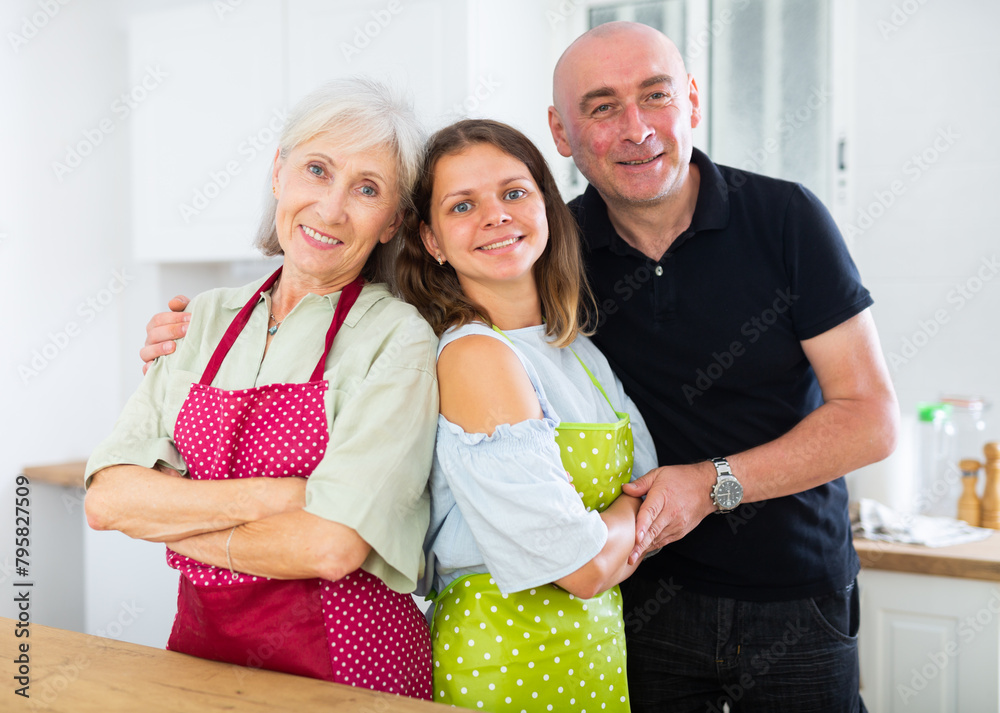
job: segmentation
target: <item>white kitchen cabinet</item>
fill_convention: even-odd
[[[204,2],[135,17],[130,26],[130,81],[137,87],[151,69],[163,77],[135,109],[131,122],[131,180],[133,195],[132,233],[135,258],[145,261],[200,261],[246,259],[256,255],[251,246],[258,220],[263,190],[268,190],[267,172],[285,112],[283,12],[281,0],[221,0],[215,3]]]
[[[288,36],[294,39],[288,43],[289,81],[289,99],[292,104],[320,84],[333,78],[364,75],[402,88],[412,95],[416,111],[428,127],[437,126],[455,118],[455,111],[466,95],[468,64],[467,60],[469,3],[459,0],[288,0]]]
[[[865,543],[857,546],[864,566],[859,579],[861,598],[861,630],[859,638],[862,693],[871,713],[995,713],[1000,710],[1000,581],[962,577],[962,569],[972,562],[980,576],[1000,578],[1000,539],[996,536],[983,543],[936,549]],[[951,572],[953,576],[941,576],[933,572]]]
[[[515,124],[526,131],[550,156],[555,154],[547,129],[546,114],[554,56],[545,4],[524,0],[501,3],[475,0],[215,0],[137,16],[130,26],[130,81],[138,87],[151,68],[161,78],[155,88],[139,90],[143,97],[130,118],[133,199],[132,231],[135,257],[143,261],[176,262],[243,260],[257,256],[251,246],[264,196],[269,190],[268,172],[288,108],[324,80],[362,74],[400,86],[409,94],[424,125],[431,131],[464,116],[489,116]]]

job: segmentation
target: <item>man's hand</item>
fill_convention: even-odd
[[[636,519],[636,544],[629,558],[630,563],[637,561],[648,551],[654,550],[682,538],[716,509],[710,497],[711,489],[716,480],[717,473],[713,465],[706,461],[698,464],[662,467],[652,470],[633,482],[624,485],[623,489],[626,494],[634,496],[646,496]]]
[[[175,340],[185,336],[192,315],[183,311],[191,300],[180,294],[168,302],[168,306],[171,311],[157,314],[150,320],[146,327],[147,337],[144,347],[140,351],[140,356],[143,361],[143,373],[145,374],[153,360],[162,355],[173,353],[176,347]]]

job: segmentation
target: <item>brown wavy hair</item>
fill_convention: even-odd
[[[406,217],[402,230],[403,242],[396,264],[397,288],[404,299],[415,306],[439,336],[450,327],[463,325],[483,318],[492,326],[492,320],[486,309],[470,300],[464,293],[454,269],[448,262],[441,267],[425,248],[420,235],[420,223],[430,225],[430,206],[437,163],[444,157],[456,154],[474,145],[483,144],[491,145],[525,165],[543,196],[549,232],[547,245],[532,269],[539,292],[547,334],[558,347],[568,346],[579,334],[591,334],[586,330],[589,308],[594,306],[594,300],[584,276],[580,240],[576,222],[561,197],[554,178],[541,153],[524,134],[510,126],[493,120],[470,119],[460,121],[440,130],[430,138],[425,152],[424,169],[416,183],[412,201],[415,210]]]

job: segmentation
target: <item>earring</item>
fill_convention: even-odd
[[[277,198],[277,187],[274,185],[272,185],[272,191],[273,195]]]
[[[436,255],[436,259],[439,265],[439,266],[443,266],[445,261],[444,260],[442,255],[439,251]]]

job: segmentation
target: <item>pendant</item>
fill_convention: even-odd
[[[278,325],[268,328],[268,332],[271,336],[275,335],[276,332],[278,328]]]

